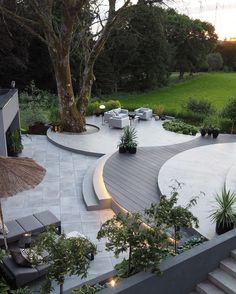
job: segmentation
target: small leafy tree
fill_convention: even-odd
[[[51,290],[51,281],[54,280],[60,285],[60,294],[64,293],[63,292],[63,286],[65,279],[65,275],[77,275],[82,277],[82,278],[86,277],[89,266],[89,260],[86,256],[90,253],[94,254],[96,253],[96,249],[95,245],[85,238],[81,237],[73,237],[67,238],[63,232],[59,237],[55,232],[53,228],[51,228],[46,232],[40,234],[33,244],[33,249],[38,255],[43,256],[45,251],[48,253],[46,257],[43,258],[45,263],[49,265],[49,269],[46,276],[46,283],[43,289]],[[33,262],[37,263],[37,259]]]
[[[145,211],[145,212],[148,217],[148,222],[153,223],[155,226],[160,227],[164,230],[166,230],[169,228],[173,228],[174,232],[174,245],[175,253],[177,253],[177,241],[181,239],[180,228],[183,227],[191,228],[195,225],[198,228],[198,220],[192,213],[189,209],[191,206],[196,205],[197,197],[193,198],[186,207],[183,207],[176,205],[178,200],[178,193],[177,188],[172,187],[173,189],[169,198],[164,195],[161,196],[159,204],[152,204],[150,208]]]
[[[223,117],[229,118],[230,119],[232,123],[231,130],[231,134],[233,133],[234,127],[236,120],[236,98],[233,98],[228,101],[228,102],[225,106],[222,112]]]
[[[106,250],[110,251],[114,250],[114,253],[117,258],[122,252],[129,252],[128,260],[125,259],[122,263],[123,276],[128,276],[138,271],[150,269],[155,272],[159,272],[159,264],[169,253],[169,240],[166,234],[157,227],[151,227],[144,225],[140,214],[136,213],[130,214],[131,213],[122,214],[120,213],[111,219],[105,222],[98,233],[97,239],[100,239],[104,237],[108,238],[106,245]]]

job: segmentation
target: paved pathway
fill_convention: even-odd
[[[100,156],[109,153],[115,152],[117,149],[117,145],[123,130],[114,128],[110,128],[106,122],[103,126],[101,122],[101,117],[97,117],[93,116],[87,118],[87,123],[93,124],[100,128],[99,132],[97,132],[87,135],[87,133],[83,134],[56,133],[54,132],[48,131],[48,136],[50,140],[59,146],[63,147],[76,152],[82,152],[86,154],[92,153],[93,155]],[[178,134],[164,130],[162,126],[163,121],[155,121],[153,117],[152,119],[147,121],[143,120],[134,124],[137,131],[138,140],[139,146],[159,146],[170,145],[189,141],[194,139],[197,137],[186,135]]]
[[[88,279],[90,279],[112,270],[115,263],[119,261],[112,254],[105,251],[105,239],[100,242],[95,238],[102,223],[113,216],[113,211],[109,209],[100,211],[88,212],[83,201],[81,191],[81,185],[83,177],[88,167],[93,164],[96,158],[72,153],[58,148],[48,142],[46,136],[24,136],[23,145],[24,143],[24,150],[21,156],[26,156],[31,157],[44,167],[46,168],[47,172],[43,181],[34,189],[20,193],[4,201],[3,208],[5,219],[9,220],[28,215],[47,209],[51,210],[62,222],[62,229],[66,232],[74,231],[76,230],[88,236],[98,247],[99,253],[91,263]],[[80,280],[76,276],[66,280],[65,288],[78,284]],[[55,288],[55,293],[59,293],[57,288]]]

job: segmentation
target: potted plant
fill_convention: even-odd
[[[127,151],[131,154],[135,154],[137,150],[137,133],[134,127],[131,127],[129,126],[125,128],[123,133],[120,139],[120,141],[118,145],[120,154],[121,153],[125,153]]]
[[[214,127],[212,130],[213,139],[214,137],[216,139],[218,136],[220,132],[220,129],[218,127]]]
[[[215,209],[210,216],[211,220],[216,223],[216,233],[220,235],[234,228],[234,226],[236,222],[236,194],[226,189],[226,185],[224,184],[221,194],[216,194],[215,200],[216,200],[217,205]]]
[[[204,120],[203,125],[203,129],[204,127],[206,131],[209,136],[211,136],[213,133],[215,129],[215,134],[213,137],[215,138],[217,137],[219,133],[220,129],[220,126],[218,117],[214,116],[210,116],[205,119]],[[214,136],[215,136],[217,136],[215,137]]]
[[[126,147],[124,138],[124,134],[123,134],[120,139],[120,141],[117,147],[119,148],[119,153],[126,153]]]
[[[23,146],[21,140],[21,134],[19,129],[12,131],[7,133],[7,137],[8,155],[11,156],[18,156],[18,154],[22,152],[23,148]]]
[[[206,128],[204,127],[203,126],[200,130],[201,136],[205,136],[207,132]]]

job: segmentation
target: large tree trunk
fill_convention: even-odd
[[[55,73],[57,88],[59,99],[60,110],[62,127],[64,131],[73,132],[82,132],[86,130],[85,126],[86,122],[85,119],[86,111],[86,107],[83,113],[78,111],[74,95],[72,84],[70,66],[69,58],[69,54],[65,54],[61,53],[56,56],[54,56],[53,60],[53,64]]]
[[[86,111],[89,101],[91,95],[91,91],[94,79],[93,69],[94,63],[95,62],[90,62],[92,63],[87,64],[84,70],[83,75],[83,79],[82,86],[80,91],[79,98],[77,105],[79,112],[82,116],[84,116],[86,115]]]

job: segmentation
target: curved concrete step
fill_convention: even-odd
[[[197,293],[202,294],[225,294],[225,292],[224,292],[217,287],[209,281],[204,281],[206,282],[199,283],[196,288],[197,292]]]
[[[103,179],[103,171],[105,164],[108,159],[112,154],[107,154],[98,159],[96,162],[97,163],[93,174],[93,187],[99,203],[100,209],[112,208],[111,207],[112,202],[112,198],[111,196],[107,190]]]
[[[87,210],[91,211],[92,210],[98,210],[100,209],[98,200],[93,187],[93,174],[96,167],[96,165],[97,161],[96,160],[95,164],[90,167],[85,174],[82,185],[82,192],[83,198],[87,208]]]
[[[208,278],[214,285],[218,287],[223,291],[228,294],[236,294],[236,279],[234,278],[223,270],[221,269],[217,269],[210,273],[209,272]]]

